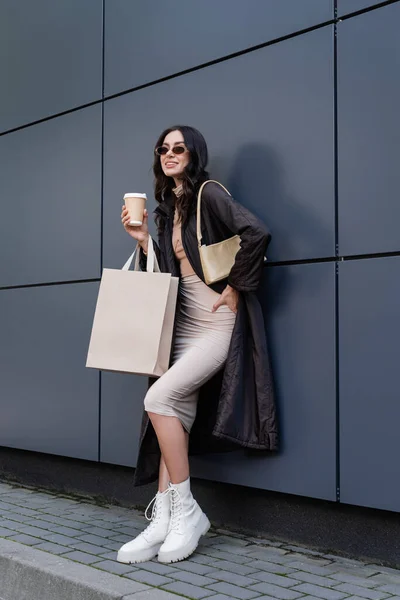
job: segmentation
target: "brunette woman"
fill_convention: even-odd
[[[270,233],[257,218],[234,200],[224,188],[211,181],[204,186],[202,201],[203,240],[208,244],[218,242],[238,234],[241,239],[241,246],[227,280],[209,286],[204,283],[196,235],[196,207],[199,188],[209,177],[206,170],[208,158],[207,145],[200,132],[189,126],[175,126],[163,132],[156,144],[154,166],[158,243],[156,251],[162,272],[169,272],[180,278],[180,282],[173,351],[170,369],[150,387],[144,401],[146,416],[145,432],[155,432],[160,452],[157,494],[154,501],[150,525],[137,537],[119,550],[118,561],[128,563],[144,562],[158,556],[160,562],[169,563],[185,559],[194,552],[201,536],[209,530],[210,522],[191,494],[188,456],[189,436],[197,414],[199,396],[205,385],[218,374],[230,379],[222,397],[220,409],[229,401],[229,385],[237,403],[240,393],[241,417],[246,413],[246,402],[256,403],[257,409],[265,409],[264,420],[258,416],[245,426],[252,428],[242,435],[241,426],[233,425],[233,437],[224,425],[217,436],[235,441],[243,446],[272,449],[276,448],[276,427],[268,361],[266,357],[264,370],[269,382],[268,398],[266,402],[262,390],[253,392],[263,380],[253,381],[263,367],[259,364],[246,367],[254,379],[244,384],[228,375],[234,364],[243,370],[244,361],[238,362],[237,352],[244,351],[243,342],[237,340],[243,333],[243,316],[237,325],[238,308],[243,305],[241,314],[254,310],[254,295],[262,275],[265,252],[270,239]],[[127,210],[123,207],[121,218],[124,228],[141,246],[141,263],[144,268],[149,242],[147,211],[141,227],[130,226]],[[246,385],[251,387],[254,398],[246,393]],[[251,355],[246,363],[254,361]],[[228,419],[232,428],[232,415]],[[261,313],[256,309],[258,320]]]

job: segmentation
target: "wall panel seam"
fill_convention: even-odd
[[[49,287],[59,285],[65,285],[87,283],[100,282],[100,278],[99,277],[95,278],[78,280],[58,281],[54,282],[45,282],[29,284],[25,284],[6,286],[0,286],[0,291],[15,289],[30,288],[45,287]]]
[[[97,105],[105,101],[111,100],[164,82],[176,78],[237,58],[277,44],[323,28],[334,24],[336,20],[332,19],[298,31],[290,33],[239,51],[214,59],[175,73],[170,74],[156,80],[126,89],[114,94],[104,96],[104,88],[101,99],[54,114],[24,125],[0,132],[0,137],[59,117],[93,106]],[[103,60],[103,69],[104,67],[104,58]]]
[[[310,265],[314,264],[350,261],[398,257],[400,256],[400,251],[395,251],[391,252],[369,253],[370,254],[338,256],[318,258],[308,259],[299,259],[280,261],[270,261],[264,266],[266,268],[301,265]],[[85,283],[100,282],[101,277],[86,279],[49,282],[44,282],[29,284],[23,284],[7,286],[0,286],[0,291],[15,289],[41,287],[47,286],[62,285]]]
[[[345,20],[364,14],[399,2],[400,0],[388,0],[383,2],[378,3],[372,6],[366,7],[362,9],[348,13],[344,13],[337,17],[337,21]]]
[[[103,72],[102,93],[102,98],[64,111],[47,116],[29,123],[0,132],[0,137],[62,116],[97,105],[105,101],[114,99],[127,94],[144,89],[187,74],[245,55],[267,47],[311,32],[360,15],[389,5],[398,3],[400,0],[387,0],[371,7],[367,7],[354,12],[337,17],[337,15],[332,19],[292,33],[268,41],[207,62],[144,84],[124,90],[115,94],[104,96],[104,72]],[[103,71],[104,71],[104,56],[105,50],[103,37]],[[105,15],[103,13],[103,24]]]
[[[104,101],[105,73],[105,0],[102,0],[102,92],[101,115],[101,177],[100,212],[101,216],[100,223],[100,275],[102,274],[103,268],[104,238]],[[99,380],[98,397],[98,461],[101,462],[101,437],[102,415],[102,373],[100,369],[98,376]]]
[[[336,501],[340,503],[340,394],[339,379],[340,375],[339,370],[339,294],[339,262],[337,259],[335,266],[334,318],[335,322],[334,344],[335,344],[335,407],[335,428],[336,446],[335,450],[336,466]],[[333,138],[334,144],[334,201],[335,223],[335,251],[336,257],[339,257],[339,218],[338,214],[339,208],[338,185],[338,81],[337,24],[335,23],[333,35],[333,61],[334,59],[333,74],[334,81],[333,89],[334,121],[334,134]],[[335,18],[337,15],[337,0],[335,0]]]

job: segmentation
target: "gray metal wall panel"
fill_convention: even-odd
[[[261,294],[262,302],[268,314],[267,329],[277,390],[282,442],[280,453],[271,455],[254,452],[249,456],[242,452],[220,456],[211,456],[193,459],[194,475],[207,479],[233,483],[265,489],[326,499],[334,501],[336,488],[335,425],[335,311],[334,304],[335,266],[331,263],[275,267],[268,270],[267,279]]]
[[[152,0],[144,2],[130,2],[126,0],[106,0],[105,11],[105,94],[110,95],[196,66],[329,20],[333,18],[333,0],[262,0],[217,0],[203,0],[199,3],[181,2],[177,11],[171,3]]]
[[[140,430],[143,411],[143,403],[148,384],[148,377],[103,372],[101,388],[101,433],[100,437],[101,443],[100,460],[104,462],[132,467],[136,466]]]
[[[132,241],[123,231],[120,221],[122,198],[125,191],[145,191],[152,198],[152,173],[153,147],[161,131],[175,122],[185,122],[199,128],[207,139],[212,159],[209,171],[230,188],[234,196],[266,221],[272,231],[272,241],[269,257],[274,260],[299,259],[331,255],[334,251],[333,134],[332,28],[329,26],[235,59],[196,72],[106,102],[105,109],[104,266],[121,266],[132,245]]]
[[[339,277],[340,340],[340,406],[341,502],[396,511],[400,511],[400,470],[398,457],[400,412],[399,391],[399,350],[400,328],[399,314],[400,296],[400,256],[360,260],[340,263]]]
[[[382,0],[337,0],[337,10],[339,16],[347,14],[370,7],[377,5]]]
[[[71,0],[60,2],[49,0],[17,0],[3,0],[1,4],[0,33],[0,79],[3,91],[0,97],[0,131],[8,130],[101,98],[102,88],[102,0]]]
[[[0,361],[1,369],[0,388],[1,408],[0,431],[0,445],[85,459],[98,460],[98,426],[99,378],[97,371],[85,369],[86,357],[98,287],[96,282],[64,285],[5,290],[0,291]]]
[[[398,75],[400,68],[400,41],[398,24],[400,20],[400,2],[339,23],[338,28],[338,83],[339,169],[339,250],[342,255],[383,252],[400,250],[400,238],[398,224],[400,220],[400,204],[397,199],[400,186],[400,172],[398,166],[400,130],[399,110],[400,100],[400,81]]]
[[[0,137],[0,161],[2,172],[0,180],[0,195],[2,206],[0,225],[0,286],[9,286],[99,277],[100,271],[101,203],[101,109],[99,105],[79,111]]]

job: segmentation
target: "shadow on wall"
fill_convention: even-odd
[[[250,210],[264,221],[272,233],[272,239],[267,258],[277,261],[281,256],[297,258],[312,254],[313,248],[326,246],[326,240],[331,234],[310,207],[287,191],[283,162],[272,148],[259,144],[243,145],[238,152],[230,169],[225,169],[219,160],[214,165],[216,172],[228,172],[227,183],[233,195]],[[285,403],[280,390],[280,380],[283,373],[292,379],[291,389],[298,389],[301,397],[302,375],[296,370],[302,368],[302,357],[298,356],[298,344],[292,344],[286,338],[285,352],[282,356],[281,328],[280,321],[286,321],[285,314],[292,310],[293,298],[300,292],[302,296],[313,297],[318,291],[322,282],[323,271],[318,269],[311,275],[305,271],[314,267],[305,265],[297,267],[293,266],[267,266],[259,294],[266,324],[267,340],[275,383],[280,434],[280,454],[285,450],[285,431],[281,425],[285,420]],[[285,327],[285,338],[290,334]],[[276,454],[265,454],[273,459]],[[280,349],[278,358],[278,345]]]
[[[308,259],[318,256],[316,249],[326,247],[326,241],[332,237],[332,231],[322,222],[320,217],[313,209],[305,198],[297,198],[288,188],[287,182],[290,176],[285,170],[284,166],[285,162],[274,149],[262,144],[253,143],[241,146],[228,167],[220,158],[213,162],[216,173],[221,172],[228,174],[226,179],[228,187],[236,198],[267,224],[272,234],[272,239],[268,254],[268,259],[274,261]]]

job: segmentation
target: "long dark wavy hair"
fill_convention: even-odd
[[[195,208],[197,193],[200,186],[205,180],[209,179],[209,175],[206,169],[208,161],[208,151],[206,142],[202,134],[195,128],[188,126],[177,125],[167,129],[160,135],[154,148],[156,148],[162,145],[166,136],[173,131],[181,131],[185,145],[189,152],[189,162],[184,171],[182,184],[183,192],[176,202],[182,224],[186,223]],[[158,203],[162,203],[168,197],[173,195],[172,191],[175,186],[174,179],[165,175],[162,169],[160,157],[155,153],[153,168],[155,179],[155,198]]]

